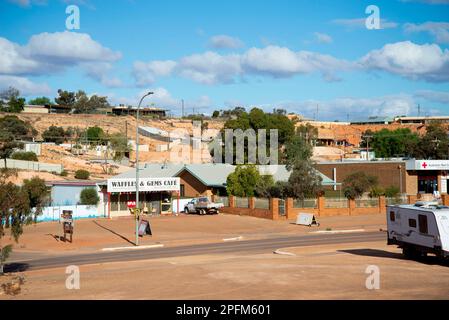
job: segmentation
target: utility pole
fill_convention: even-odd
[[[182,99],[182,118],[184,118],[184,99]]]
[[[420,104],[418,104],[418,117],[420,117],[421,109]]]

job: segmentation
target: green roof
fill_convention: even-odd
[[[219,164],[210,163],[206,164],[146,164],[141,167],[139,176],[142,177],[152,178],[175,177],[180,175],[183,171],[187,171],[205,185],[211,187],[224,187],[226,184],[227,178],[230,173],[234,172],[236,166],[228,164]],[[285,165],[258,165],[257,167],[261,175],[272,175],[275,181],[288,181],[290,174]],[[113,177],[115,179],[135,178],[135,170],[131,170]],[[332,186],[336,184],[333,180],[318,171],[318,173],[322,179],[322,185],[327,186]]]

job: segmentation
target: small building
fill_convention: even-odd
[[[80,180],[64,180],[60,181],[47,181],[46,185],[51,188],[50,199],[50,206],[68,206],[75,205],[79,204],[80,200],[80,195],[82,191],[87,188],[95,188],[99,193],[100,189],[97,185],[102,183],[102,181]],[[103,195],[99,194],[100,200],[103,200]]]
[[[61,105],[46,105],[45,107],[48,109],[48,113],[53,114],[67,114],[71,113],[73,107]]]
[[[23,110],[22,113],[26,113],[41,114],[47,114],[49,113],[49,109],[44,105],[25,105]]]
[[[236,166],[228,164],[144,164],[139,172],[139,208],[148,207],[149,211],[157,214],[172,213],[172,199],[191,198],[201,196],[222,195],[226,194],[226,183],[228,175],[235,171]],[[135,170],[131,170],[111,178],[105,183],[100,184],[103,193],[107,194],[109,206],[109,216],[129,215],[127,202],[136,200],[135,193]],[[272,175],[275,181],[287,181],[291,173],[283,165],[256,166],[261,175]],[[322,184],[326,187],[331,187],[337,184],[324,175],[319,173],[322,178]]]
[[[154,107],[143,107],[145,108],[140,108],[139,113],[139,115],[145,116],[149,116],[166,117],[166,114],[168,110]],[[126,115],[130,115],[135,116],[137,112],[137,108],[132,107],[128,106],[120,106],[116,107],[112,107],[112,114],[119,116]]]
[[[355,172],[361,172],[378,177],[379,185],[385,188],[392,186],[397,187],[401,193],[410,195],[423,194],[432,194],[436,191],[442,194],[448,193],[449,187],[448,183],[449,179],[449,160],[415,160],[417,159],[405,160],[400,159],[396,160],[376,160],[372,161],[362,160],[351,160],[328,162],[320,162],[316,164],[317,170],[330,177],[338,183],[342,183],[347,176]]]

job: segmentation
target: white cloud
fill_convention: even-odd
[[[313,118],[316,114],[317,107],[318,105],[318,118],[332,121],[335,120],[346,121],[349,114],[350,120],[363,119],[373,116],[393,116],[410,114],[416,108],[416,104],[411,96],[406,94],[392,95],[370,98],[343,97],[325,101],[313,100],[309,100],[297,102],[293,101],[281,102],[274,105],[267,105],[266,109],[271,110],[275,107],[287,109],[290,112],[296,112],[304,115],[309,118]]]
[[[449,104],[449,92],[445,92],[429,90],[420,90],[415,93],[415,97],[422,98],[429,101],[434,102],[445,104]]]
[[[209,51],[202,54],[196,54],[182,58],[179,62],[177,69],[177,72],[182,76],[203,84],[229,83],[233,82],[235,76],[241,73],[240,56],[235,54],[227,55],[222,55]]]
[[[243,47],[244,44],[240,39],[226,35],[218,35],[211,37],[209,41],[209,45],[211,48],[218,49],[236,49],[242,47]]]
[[[426,22],[422,24],[418,24],[408,23],[404,25],[404,30],[409,33],[416,32],[427,32],[431,34],[435,39],[436,43],[449,44],[449,22]]]
[[[322,43],[328,44],[333,42],[333,40],[331,36],[327,34],[316,32],[315,31],[314,35],[316,39],[317,42]]]
[[[446,49],[442,50],[437,44],[429,44],[419,45],[409,41],[405,41],[386,45],[381,49],[371,51],[360,60],[360,65],[365,68],[381,70],[400,75],[414,80],[423,79],[429,81],[438,82],[449,81],[449,51]]]
[[[32,36],[27,44],[22,46],[12,42],[4,38],[0,38],[0,75],[22,76],[25,75],[47,75],[62,71],[69,67],[79,66],[85,69],[89,76],[107,86],[117,87],[121,85],[121,81],[115,77],[111,77],[107,74],[112,68],[111,63],[121,58],[121,52],[115,52],[95,41],[87,34],[70,32],[66,31],[65,32],[47,33],[43,33]]]
[[[353,19],[336,19],[332,21],[333,23],[344,26],[350,28],[366,28],[366,18],[357,18]],[[398,23],[389,21],[386,19],[381,19],[380,22],[380,28],[383,29],[389,29],[398,27]]]
[[[47,32],[35,35],[31,37],[27,45],[24,49],[28,55],[44,61],[50,60],[54,63],[65,63],[74,64],[85,61],[115,61],[121,58],[121,53],[112,51],[111,49],[104,47],[99,43],[95,41],[88,34],[65,31],[63,32],[47,33]]]
[[[45,83],[35,83],[24,77],[13,76],[5,75],[0,75],[0,91],[6,89],[11,86],[16,88],[20,90],[21,95],[25,96],[34,95],[43,95],[51,93],[51,88]]]
[[[165,76],[169,76],[173,71],[177,64],[175,61],[169,60],[164,61],[152,61],[148,63],[140,61],[136,61],[133,66],[133,74],[136,80],[137,86],[141,87],[152,84],[156,81],[156,77]]]
[[[271,46],[262,49],[252,48],[245,53],[242,58],[242,66],[250,73],[257,73],[269,75],[275,77],[289,77],[297,74],[310,73],[316,71],[320,71],[323,75],[328,76],[338,70],[350,67],[350,63],[334,58],[334,57],[313,52],[303,51],[295,52],[285,47]]]

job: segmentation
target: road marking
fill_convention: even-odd
[[[276,250],[272,253],[276,254],[285,255],[293,256],[296,256],[296,254],[284,251],[279,250]]]
[[[332,230],[328,231],[326,230],[322,230],[310,232],[309,233],[327,234],[347,233],[364,232],[365,232],[365,229],[353,229],[349,230]]]
[[[223,239],[223,241],[238,241],[243,239],[243,237],[241,236],[238,237],[230,238]]]
[[[155,248],[159,248],[165,246],[162,244],[157,244],[155,245],[138,246],[128,247],[122,247],[104,248],[100,250],[103,251],[108,251],[125,250],[133,250],[146,249]]]

